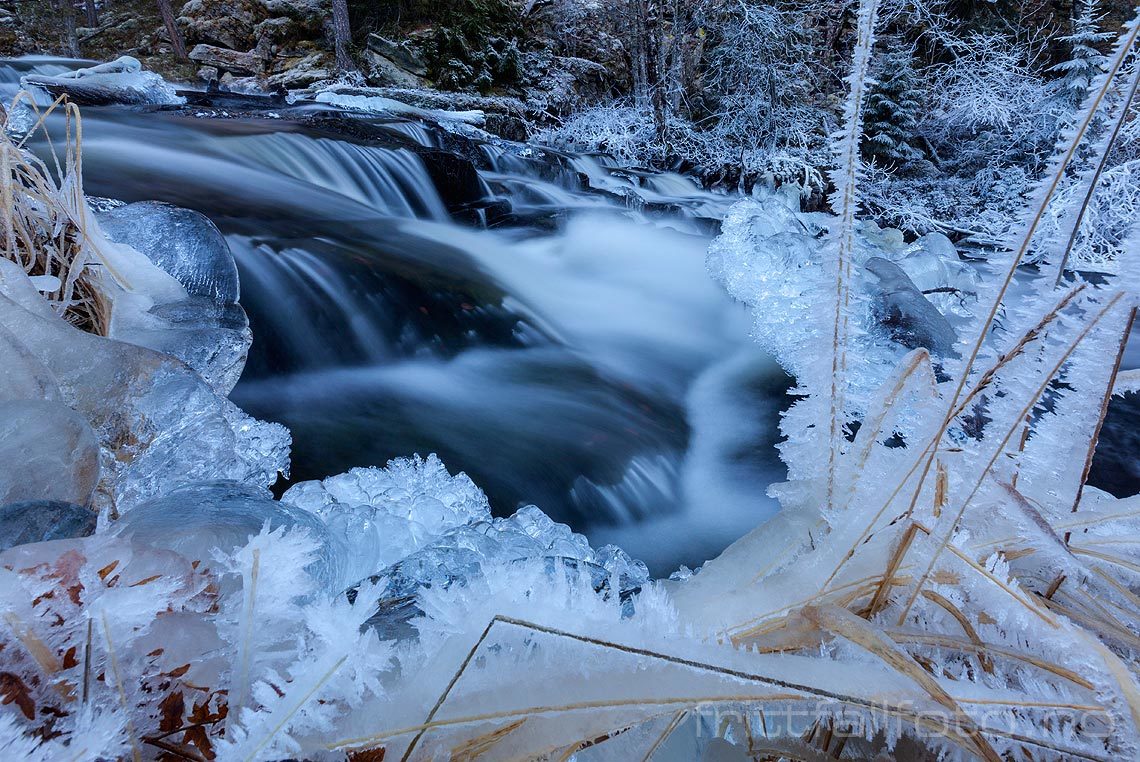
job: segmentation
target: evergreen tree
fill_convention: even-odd
[[[1096,0],[1088,0],[1080,4],[1073,22],[1073,32],[1059,40],[1069,46],[1071,57],[1051,68],[1061,74],[1058,97],[1072,109],[1079,108],[1093,80],[1103,72],[1107,59],[1097,48],[1097,44],[1112,39],[1115,35],[1099,31],[1099,19],[1096,14]]]
[[[889,45],[888,50],[879,60],[875,73],[875,81],[868,93],[865,106],[862,152],[865,159],[890,166],[901,166],[922,158],[922,153],[912,144],[921,102],[921,96],[911,58],[911,50],[905,46]]]

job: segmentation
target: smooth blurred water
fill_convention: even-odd
[[[156,198],[207,213],[225,233],[240,268],[243,305],[250,314],[255,348],[233,399],[251,414],[287,424],[294,435],[294,480],[316,478],[414,453],[438,453],[452,471],[466,471],[504,515],[529,502],[599,541],[617,541],[659,573],[703,562],[775,510],[764,489],[783,474],[774,448],[786,377],[748,338],[748,314],[709,280],[704,263],[706,246],[733,197],[704,191],[684,177],[622,170],[597,157],[560,155],[538,148],[496,142],[478,146],[480,209],[458,214],[415,149],[445,144],[437,128],[402,120],[366,120],[407,141],[410,147],[379,147],[308,128],[304,113],[285,109],[269,118],[225,118],[189,109],[168,111],[85,108],[83,169],[87,193],[130,201]],[[497,209],[496,227],[481,225]]]

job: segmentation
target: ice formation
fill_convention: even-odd
[[[205,297],[223,304],[237,304],[240,293],[237,267],[225,239],[214,223],[198,212],[159,202],[138,202],[112,207],[96,215],[102,231],[113,241],[128,245],[147,256],[153,263],[177,279],[191,296]]]
[[[20,465],[0,473],[0,505],[29,500],[60,500],[85,505],[90,502],[99,478],[99,447],[91,428],[83,417],[62,403],[48,400],[20,399],[0,403],[0,462]]]
[[[386,468],[361,468],[317,482],[305,482],[294,485],[282,497],[282,501],[296,506],[320,518],[346,548],[345,557],[351,561],[343,571],[342,588],[391,565],[438,539],[444,533],[467,524],[491,519],[486,498],[464,473],[451,476],[435,455],[425,459],[395,460]]]
[[[790,209],[780,196],[759,194],[734,205],[725,216],[722,235],[711,246],[708,258],[710,272],[735,297],[753,308],[754,337],[793,375],[803,378],[812,355],[801,348],[826,339],[827,321],[820,319],[818,304],[834,290],[827,267],[829,254],[818,237],[838,222],[821,214],[800,214]],[[854,384],[861,395],[883,381],[885,370],[909,348],[923,347],[938,357],[953,356],[957,337],[947,315],[957,317],[977,292],[977,276],[944,235],[930,234],[907,246],[900,231],[859,224],[852,257],[851,321],[856,349],[878,361],[864,364],[865,373]]]
[[[442,678],[468,634],[490,611],[570,624],[587,618],[612,635],[613,628],[671,630],[667,605],[640,589],[649,584],[645,567],[612,546],[594,550],[584,538],[529,506],[507,519],[493,518],[486,496],[463,474],[451,475],[436,457],[416,458],[292,486],[278,501],[266,490],[288,466],[289,434],[282,427],[250,419],[223,396],[241,371],[248,342],[232,342],[217,324],[236,312],[234,331],[248,335],[228,247],[211,224],[190,212],[156,204],[113,206],[95,216],[79,195],[79,207],[63,203],[50,213],[82,221],[88,234],[75,257],[100,264],[90,282],[107,298],[106,337],[67,324],[65,308],[42,293],[62,288],[55,276],[26,274],[19,264],[0,258],[0,346],[4,387],[0,480],[0,596],[10,628],[0,633],[8,686],[18,686],[17,718],[0,715],[0,749],[48,758],[59,753],[104,758],[171,748],[228,759],[312,754],[401,694],[392,717],[427,711],[421,687]],[[229,342],[239,345],[222,364],[202,357]],[[25,740],[45,722],[53,723],[50,740]],[[146,730],[153,720],[161,722],[165,737]],[[86,709],[69,711],[77,697]]]
[[[110,335],[176,357],[189,365],[221,395],[228,394],[239,380],[252,340],[248,320],[238,301],[240,293],[237,268],[226,240],[210,220],[196,212],[157,202],[137,202],[111,208],[96,215],[99,226],[111,242],[129,247],[140,253],[179,282],[186,293],[148,305],[148,309],[124,310],[114,317]]]

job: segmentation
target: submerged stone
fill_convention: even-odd
[[[0,506],[0,552],[19,545],[56,540],[85,537],[94,533],[98,515],[92,510],[70,502],[54,500],[33,500]]]

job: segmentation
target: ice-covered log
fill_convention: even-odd
[[[450,110],[424,109],[378,94],[370,94],[367,89],[354,88],[347,92],[340,90],[328,90],[317,93],[313,100],[349,110],[425,119],[443,124],[463,125],[479,127],[486,123],[486,113],[480,110],[454,111]]]
[[[140,61],[130,56],[122,56],[116,60],[54,76],[30,75],[23,79],[24,85],[41,88],[54,96],[66,94],[74,104],[84,106],[113,105],[178,104],[183,102],[172,86],[156,73],[143,70]]]
[[[88,505],[99,479],[99,447],[91,428],[83,417],[60,402],[38,400],[0,401],[0,505],[33,500],[56,500]]]

